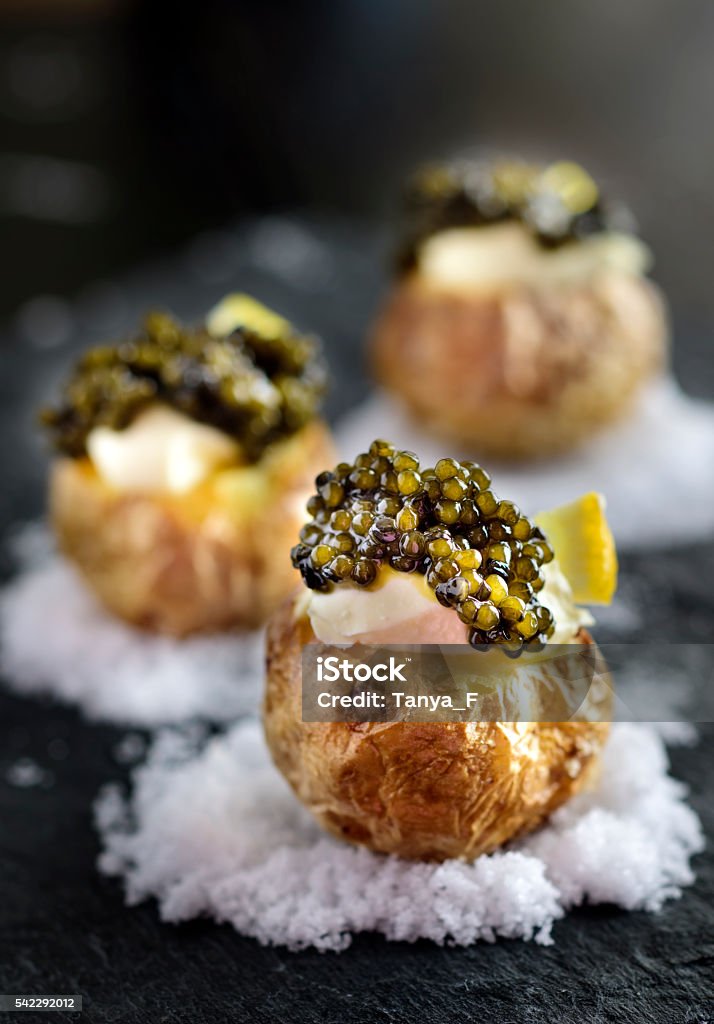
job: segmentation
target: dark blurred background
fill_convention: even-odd
[[[153,257],[210,226],[231,222],[247,212],[301,208],[376,220],[390,213],[404,172],[420,159],[474,146],[581,160],[613,191],[628,200],[657,256],[657,277],[692,322],[714,323],[710,252],[714,226],[714,135],[711,130],[714,89],[714,5],[708,0],[541,0],[537,3],[469,0],[150,0],[132,3],[106,0],[3,0],[0,4],[0,124],[1,315],[13,314],[32,298],[73,296],[91,282]]]

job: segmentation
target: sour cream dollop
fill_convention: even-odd
[[[218,469],[236,463],[240,455],[239,446],[230,437],[213,427],[195,421],[168,406],[156,404],[141,412],[127,428],[118,431],[104,426],[94,428],[87,438],[87,450],[94,467],[105,482],[119,491],[180,494],[190,491]]]
[[[651,264],[651,253],[640,240],[627,234],[605,232],[580,240],[572,241],[551,249],[543,247],[523,225],[517,222],[506,222],[501,224],[444,230],[427,239],[420,248],[418,263],[421,275],[429,281],[447,287],[490,288],[515,284],[538,285],[577,283],[603,271],[614,270],[634,275],[642,275]]]
[[[323,643],[351,645],[358,642],[375,644],[406,643],[463,644],[467,642],[467,629],[454,611],[439,604],[432,590],[421,574],[406,574],[383,567],[379,583],[375,588],[363,588],[347,583],[336,585],[330,592],[308,591],[298,610],[307,614],[316,637]],[[550,609],[555,619],[555,631],[549,643],[567,643],[572,641],[582,626],[592,625],[594,621],[589,612],[575,604],[570,585],[555,559],[543,567],[545,585],[540,593],[540,602]]]

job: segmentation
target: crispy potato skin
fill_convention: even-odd
[[[557,723],[303,723],[301,703],[301,646],[314,639],[308,619],[295,620],[293,597],[279,609],[269,625],[267,648],[267,687],[264,708],[264,728],[272,757],[298,796],[325,829],[339,837],[366,846],[375,851],[421,860],[471,859],[537,827],[549,814],[582,788],[595,768],[610,727],[606,720]],[[609,697],[604,697],[599,717],[609,717]],[[594,643],[584,630],[579,640]]]
[[[335,460],[329,428],[317,420],[286,441],[273,445],[259,465],[259,501],[249,499],[238,486],[232,493],[225,488],[226,474],[216,474],[207,482],[185,495],[147,495],[116,492],[104,483],[88,460],[57,459],[50,480],[50,516],[60,549],[73,561],[106,608],[137,627],[177,636],[261,625],[299,580],[288,555],[304,517],[304,502],[311,492],[314,476]],[[269,519],[269,534],[263,533]]]
[[[608,270],[585,284],[537,289],[514,285],[482,292],[432,285],[415,271],[395,285],[376,322],[371,347],[374,372],[379,381],[403,400],[411,412],[437,433],[468,446],[477,453],[508,460],[554,454],[574,447],[599,429],[626,414],[643,382],[664,367],[667,345],[667,325],[663,303],[655,286],[646,279]]]

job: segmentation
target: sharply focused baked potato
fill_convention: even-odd
[[[402,400],[423,425],[479,453],[505,459],[550,455],[570,448],[628,412],[644,381],[654,376],[665,364],[666,330],[663,306],[656,288],[644,278],[609,271],[580,285],[563,288],[506,287],[484,292],[433,285],[416,272],[396,283],[377,321],[372,340],[372,357],[376,378]]]
[[[592,686],[582,720],[562,722],[391,723],[375,724],[303,722],[301,702],[301,651],[304,644],[316,641],[310,625],[293,599],[282,605],[269,626],[267,653],[267,687],[264,710],[265,735],[274,760],[300,799],[324,828],[337,836],[381,852],[417,859],[473,858],[537,827],[546,817],[587,783],[609,731],[610,691],[603,678]],[[581,643],[594,644],[584,629],[577,638]]]
[[[264,621],[299,580],[290,562],[290,549],[305,517],[304,507],[317,471],[334,458],[330,431],[316,419],[287,439],[273,443],[257,464],[218,471],[190,492],[176,495],[129,493],[115,490],[101,478],[88,458],[59,458],[53,466],[50,483],[50,516],[61,551],[70,558],[107,608],[138,627],[179,636],[196,632],[255,626]]]

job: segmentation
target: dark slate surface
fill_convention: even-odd
[[[554,927],[554,947],[506,941],[464,949],[388,943],[375,936],[361,936],[341,955],[267,949],[207,921],[177,927],[161,924],[153,904],[126,909],[119,884],[99,877],[94,867],[98,849],[89,807],[102,783],[127,777],[113,753],[125,730],[86,724],[73,710],[45,701],[28,701],[0,693],[0,992],[82,992],[87,1022],[272,1022],[449,1022],[574,1022],[714,1022],[714,860],[710,847],[696,859],[697,883],[656,915],[597,908],[580,908]],[[360,339],[380,289],[381,243],[347,225],[312,224],[308,231],[276,221],[259,228],[204,238],[172,264],[142,269],[118,285],[88,294],[75,307],[67,340],[48,350],[34,338],[5,337],[13,377],[0,373],[0,428],[3,439],[3,489],[0,493],[0,525],[6,538],[14,524],[41,513],[44,469],[42,447],[30,428],[32,407],[47,393],[74,348],[132,321],[136,311],[157,300],[184,315],[196,315],[230,286],[248,288],[324,334],[335,375],[331,414],[357,401],[368,388],[360,357]],[[714,544],[622,558],[629,598],[645,609],[645,632],[613,636],[617,641],[669,636],[700,642],[712,639]],[[707,726],[697,747],[672,750],[673,773],[687,782],[708,836],[714,836],[714,730]],[[683,328],[675,363],[682,379],[700,395],[714,394],[711,363],[704,334]],[[31,757],[52,775],[44,785],[23,789],[7,783],[6,770],[21,757]],[[1,569],[10,572],[6,546]]]

